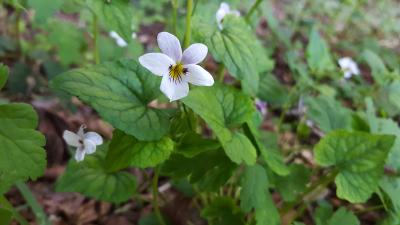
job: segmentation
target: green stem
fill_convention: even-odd
[[[159,169],[157,166],[154,170],[154,174],[152,184],[152,188],[153,202],[152,200],[154,210],[158,220],[159,224],[163,225],[167,225],[166,224],[164,220],[160,211],[158,200],[158,185],[159,173]]]
[[[16,185],[22,195],[32,210],[40,225],[48,225],[50,224],[45,213],[35,197],[26,184],[22,182],[17,182]]]
[[[177,0],[171,0],[171,4],[173,9],[172,14],[172,26],[173,32],[176,36],[177,30],[177,16],[178,4]]]
[[[252,15],[258,7],[259,5],[262,1],[263,0],[256,0],[255,2],[250,9],[246,15],[245,18],[245,19],[248,23]]]
[[[217,78],[222,84],[224,81],[225,68],[224,64],[220,63],[222,64],[219,64],[217,71]]]
[[[14,208],[8,200],[2,195],[0,195],[0,206],[1,206],[7,210],[11,211],[13,215],[13,218],[18,221],[21,225],[30,225],[30,223],[18,212],[16,208]]]
[[[354,213],[357,215],[366,213],[377,210],[377,209],[381,209],[384,208],[384,205],[376,205],[378,206],[373,206],[360,210]]]
[[[282,207],[281,211],[281,215],[287,213],[291,209],[300,203],[303,199],[306,196],[319,187],[325,187],[334,180],[339,171],[335,170],[330,173],[330,174],[325,176],[321,179],[320,179],[315,183],[309,187],[300,195],[296,198],[296,200]]]
[[[21,34],[20,27],[21,13],[21,9],[19,9],[18,7],[14,10],[16,10],[15,27],[15,33],[17,41],[17,51],[20,53],[22,53],[21,44]]]
[[[100,60],[98,48],[98,38],[99,30],[98,19],[97,15],[93,12],[93,28],[92,32],[93,38],[93,52],[95,64],[99,64]]]
[[[193,0],[187,0],[186,25],[184,40],[184,48],[187,48],[189,46],[191,38],[191,20],[193,8]]]

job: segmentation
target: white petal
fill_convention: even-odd
[[[110,31],[109,36],[115,39],[119,37],[119,35],[114,31]]]
[[[79,162],[84,160],[85,155],[85,151],[81,148],[78,148],[75,153],[75,160]]]
[[[354,61],[354,65],[353,63],[350,68],[351,68],[351,72],[356,75],[359,75],[360,73],[360,71],[356,63]]]
[[[222,21],[225,16],[226,16],[227,12],[221,9],[219,9],[216,14],[216,18],[219,29],[222,30],[223,26],[222,28]]]
[[[180,62],[182,55],[182,51],[180,43],[177,37],[167,32],[160,32],[157,37],[158,45],[162,52],[167,55],[176,62]]]
[[[120,38],[118,38],[117,40],[116,38],[117,45],[120,47],[126,47],[128,45],[126,41],[124,39]]]
[[[182,60],[182,62],[184,65],[189,64],[197,64],[204,60],[204,59],[207,55],[208,49],[206,45],[198,43],[190,45],[183,53]]]
[[[195,85],[202,86],[211,86],[214,84],[214,80],[211,74],[200,66],[192,64],[190,65],[186,65],[184,66],[188,69],[188,73],[186,76],[186,81]]]
[[[218,8],[226,12],[227,13],[231,12],[230,11],[229,3],[228,5],[226,2],[222,2],[220,5],[220,8]]]
[[[72,146],[77,147],[81,145],[79,142],[80,138],[78,135],[70,131],[66,130],[65,130],[63,134],[63,139],[65,140],[67,144]]]
[[[82,140],[84,137],[84,129],[86,129],[86,125],[84,124],[82,124],[79,129],[77,133],[77,134]]]
[[[99,145],[103,144],[103,139],[98,133],[94,132],[88,132],[84,135],[84,139],[86,139],[91,141],[96,144],[94,145]]]
[[[188,83],[184,81],[180,82],[174,82],[171,80],[170,79],[168,75],[164,76],[163,76],[160,87],[160,90],[169,98],[171,102],[185,97],[187,96],[189,91],[189,87]]]
[[[231,11],[231,13],[232,14],[239,17],[240,16],[240,12],[238,10],[235,10]]]
[[[169,67],[170,65],[174,65],[175,63],[171,58],[164,54],[160,53],[149,53],[139,57],[139,61],[141,65],[150,71],[154,74],[160,76],[167,75],[169,72]]]
[[[342,69],[349,68],[354,61],[350,58],[349,57],[345,57],[338,60],[338,62],[339,64]]]
[[[352,72],[350,71],[345,71],[344,74],[344,78],[347,79],[351,78],[352,76]]]
[[[95,152],[96,150],[96,144],[92,141],[88,139],[85,139],[84,142],[84,147],[83,152],[84,150],[85,154],[91,154]]]

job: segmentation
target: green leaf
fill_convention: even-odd
[[[132,31],[131,26],[132,28],[132,18],[133,12],[132,7],[129,0],[114,0],[110,1],[106,0],[86,0],[86,3],[97,16],[101,22],[105,25],[108,30],[112,30],[117,32],[125,41],[129,43],[131,39]]]
[[[267,224],[276,225],[280,224],[280,216],[275,206],[271,196],[268,190],[268,178],[265,169],[261,166],[256,164],[256,165],[247,167],[243,175],[241,183],[242,188],[240,197],[241,201],[240,205],[244,212],[249,212],[254,208],[258,225]]]
[[[400,114],[400,103],[398,100],[400,97],[400,80],[395,80],[392,82],[383,84],[379,90],[377,95],[376,98],[377,105],[384,110],[392,117]]]
[[[107,151],[108,146],[101,146],[96,152],[95,154],[87,156],[83,162],[77,162],[73,159],[70,160],[64,173],[58,180],[56,186],[56,192],[78,192],[88,197],[115,203],[120,203],[126,201],[134,195],[136,188],[136,181],[134,176],[130,173],[121,171],[117,172],[107,172],[105,156]]]
[[[183,136],[180,142],[177,146],[176,148],[176,152],[185,156],[186,157],[191,158],[203,152],[220,148],[221,147],[218,141],[210,139],[205,139],[200,135],[191,131]]]
[[[280,177],[282,176],[277,176],[275,181],[276,187],[279,192],[282,196],[284,200],[284,201],[289,202],[294,201],[298,195],[302,193],[305,189],[311,175],[311,171],[309,169],[302,165],[298,164],[293,164],[289,166],[290,172],[288,176]]]
[[[29,6],[35,10],[35,20],[38,22],[42,23],[46,21],[47,19],[52,17],[54,13],[60,9],[63,3],[63,0],[28,0],[27,2]]]
[[[386,165],[396,170],[400,170],[400,128],[397,122],[391,119],[385,119],[376,117],[376,111],[373,104],[371,99],[367,97],[366,102],[367,107],[366,116],[371,129],[370,128],[371,133],[380,134],[395,135],[396,139],[391,149],[387,160],[386,161]],[[400,178],[394,177],[385,176],[380,180],[379,185],[381,189],[385,192],[390,199],[392,203],[394,209],[398,214],[400,211]]]
[[[310,35],[310,39],[307,48],[306,57],[307,55],[307,62],[310,69],[312,73],[319,77],[325,76],[327,72],[334,71],[335,65],[332,59],[329,48],[326,42],[320,35],[316,27],[314,27],[311,31]]]
[[[358,219],[351,211],[347,211],[344,207],[340,207],[327,222],[327,225],[359,225],[360,223]]]
[[[337,196],[353,203],[365,202],[377,188],[380,179],[383,173],[383,166],[390,150],[395,140],[393,136],[387,135],[374,135],[362,132],[335,131],[330,133],[319,142],[315,148],[315,159],[318,164],[325,167],[331,166],[335,166],[339,173],[336,177],[335,181],[337,188]]]
[[[377,83],[382,85],[387,77],[384,77],[388,75],[388,71],[384,63],[380,57],[374,52],[368,49],[367,49],[362,52],[362,56],[363,58],[367,63],[371,69],[372,71],[372,75]]]
[[[245,221],[244,214],[236,205],[234,200],[228,197],[215,197],[213,202],[205,207],[201,213],[202,217],[207,219],[208,223],[211,225],[246,225]]]
[[[191,108],[196,113],[205,120],[214,132],[224,149],[229,158],[234,162],[239,163],[244,162],[247,164],[254,164],[257,156],[256,150],[248,138],[238,131],[231,131],[226,127],[234,127],[252,119],[253,112],[255,114],[255,108],[250,98],[233,88],[216,84],[212,87],[201,87],[193,89],[186,98],[183,99],[184,104]]]
[[[107,121],[117,128],[129,134],[134,136],[138,139],[147,141],[161,139],[168,131],[170,122],[169,117],[165,111],[148,107],[148,103],[160,95],[159,87],[160,81],[157,77],[151,74],[140,66],[137,62],[130,60],[120,60],[120,61],[101,64],[81,69],[72,70],[58,76],[52,80],[51,85],[53,89],[61,90],[70,94],[77,96],[82,100],[90,105]]]
[[[7,81],[9,74],[9,72],[8,67],[3,64],[0,64],[0,90],[4,87]]]
[[[323,132],[328,132],[339,129],[350,129],[351,125],[351,111],[343,106],[337,101],[334,98],[322,95],[315,98],[309,98],[304,101],[307,106],[307,110],[306,114],[308,118],[315,122],[318,126]]]
[[[261,75],[259,88],[257,96],[264,101],[268,102],[268,104],[274,107],[278,107],[282,106],[287,102],[289,97],[288,94],[288,89],[279,82],[274,76],[274,75],[270,73],[262,76]]]
[[[232,175],[233,171],[238,167],[227,158],[222,149],[216,149],[197,154],[195,157],[188,158],[180,154],[173,154],[162,166],[162,174],[170,176],[176,179],[185,178],[189,178],[189,181],[193,184],[198,184],[201,190],[206,190],[215,191],[227,182],[227,181]]]
[[[233,16],[228,15],[224,18],[222,30],[211,28],[207,22],[197,26],[192,30],[195,32],[194,36],[197,37],[198,41],[206,44],[215,59],[225,65],[230,74],[237,79],[241,81],[243,90],[247,94],[254,96],[257,94],[259,79],[259,73],[270,68],[263,68],[259,65],[265,64],[264,65],[271,61],[263,51],[263,47],[257,39],[244,20]]]
[[[126,168],[130,166],[142,168],[153,167],[167,160],[174,149],[174,143],[169,137],[164,137],[157,141],[140,141],[134,137],[123,132],[119,130],[114,130],[113,137],[109,146],[109,150],[106,157],[106,167],[108,171],[117,171],[121,169]]]
[[[79,29],[76,25],[71,22],[62,21],[54,20],[48,23],[47,28],[49,31],[49,35],[47,40],[50,44],[54,45],[57,50],[58,55],[60,61],[62,65],[67,66],[71,64],[75,64],[82,63],[83,57],[82,49],[85,45],[85,41],[83,31]]]
[[[45,137],[39,132],[35,130],[38,124],[38,117],[32,106],[25,104],[14,103],[10,104],[0,105],[0,173],[0,194],[6,192],[9,187],[17,181],[24,181],[28,179],[35,179],[42,175],[46,167],[46,155],[43,147],[45,144]]]

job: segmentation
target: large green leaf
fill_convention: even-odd
[[[334,98],[322,95],[315,98],[308,98],[305,102],[307,106],[307,110],[306,114],[308,118],[315,122],[318,126],[323,132],[327,132],[332,131],[338,129],[349,129],[351,126],[351,111],[343,106],[337,101]]]
[[[100,200],[109,201],[115,203],[119,203],[128,200],[135,193],[136,187],[136,181],[134,176],[130,173],[121,171],[117,172],[107,172],[105,158],[108,146],[101,146],[96,152],[95,154],[87,156],[83,162],[77,162],[73,159],[71,159],[63,175],[58,180],[56,186],[56,192],[78,192],[86,196]]]
[[[188,158],[180,154],[174,154],[162,165],[162,174],[170,176],[176,179],[183,178],[189,178],[189,181],[193,184],[197,184],[203,190],[215,191],[227,182],[228,179],[232,176],[233,172],[237,167],[237,165],[231,162],[221,149],[214,149],[198,154],[194,157]]]
[[[316,225],[359,225],[360,223],[358,219],[352,212],[347,210],[343,207],[339,208],[336,212],[333,213],[332,206],[325,204],[321,204],[316,210],[315,217]]]
[[[0,64],[0,90],[4,87],[7,81],[9,74],[9,72],[8,67],[3,64]]]
[[[261,225],[265,224],[276,225],[280,224],[280,216],[276,207],[268,190],[268,178],[265,169],[261,166],[256,164],[252,166],[248,166],[245,171],[242,178],[241,185],[242,188],[240,197],[241,201],[241,207],[244,212],[248,212],[255,208],[255,214],[257,222],[257,225]]]
[[[170,155],[174,148],[174,144],[172,140],[168,137],[164,137],[159,140],[155,141],[140,141],[134,137],[123,132],[119,130],[114,130],[113,137],[109,146],[109,150],[106,157],[106,166],[109,171],[116,171],[130,166],[142,168],[154,167],[169,158]]]
[[[197,37],[198,41],[206,44],[209,48],[211,53],[216,60],[224,64],[231,75],[242,82],[242,85],[244,92],[253,96],[257,94],[259,79],[259,72],[267,70],[273,67],[271,61],[263,50],[264,49],[251,30],[243,19],[228,15],[224,18],[222,31],[203,22],[194,29],[194,36]],[[263,67],[259,65],[268,65],[269,64],[272,66]]]
[[[133,12],[132,7],[129,0],[111,0],[113,1],[105,0],[86,0],[87,4],[105,26],[110,30],[116,31],[125,41],[130,42],[132,33],[132,18]]]
[[[384,63],[380,57],[374,52],[371,50],[367,49],[362,52],[362,56],[364,60],[365,61],[366,61],[371,69],[372,75],[375,81],[379,84],[383,84],[386,79],[387,79],[388,71]]]
[[[0,188],[0,194],[6,192],[9,187],[17,181],[23,181],[29,179],[35,179],[42,175],[46,167],[46,155],[43,147],[45,144],[45,138],[41,133],[35,130],[38,124],[38,117],[35,111],[30,105],[13,103],[13,104],[0,105]]]
[[[319,142],[315,148],[315,159],[318,164],[326,167],[334,165],[339,172],[335,179],[338,197],[342,198],[354,203],[365,202],[377,188],[380,179],[383,173],[383,168],[390,149],[395,141],[394,137],[389,135],[373,135],[368,133],[360,132],[335,131],[330,133]]]
[[[335,65],[332,59],[329,48],[326,42],[320,35],[316,27],[314,27],[311,31],[306,53],[308,65],[312,73],[319,77],[327,75],[327,72],[334,71]]]
[[[196,113],[200,115],[204,119],[214,132],[218,139],[221,143],[226,153],[231,160],[239,164],[244,161],[247,164],[254,164],[256,159],[257,154],[256,150],[248,138],[238,131],[231,131],[226,127],[232,127],[237,126],[251,119],[255,109],[253,104],[250,98],[236,90],[230,87],[215,84],[213,87],[202,87],[191,90],[191,91],[187,97],[183,99],[184,104],[191,108]]]
[[[218,197],[213,199],[213,202],[205,207],[201,212],[201,216],[207,219],[208,223],[211,225],[246,225],[245,221],[244,214],[236,205],[234,200],[228,197]]]
[[[55,89],[64,91],[72,95],[77,96],[97,110],[102,117],[117,128],[125,132],[134,136],[140,140],[158,140],[168,132],[170,122],[168,116],[165,111],[148,107],[148,103],[160,95],[159,86],[161,80],[142,68],[137,62],[130,60],[120,60],[120,61],[101,64],[81,69],[72,70],[56,77],[51,83],[51,87]]]

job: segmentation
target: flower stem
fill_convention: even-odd
[[[98,19],[97,15],[93,12],[93,28],[92,32],[93,38],[93,50],[94,60],[95,64],[99,64],[100,61],[98,47],[98,36],[99,30]]]
[[[177,16],[178,4],[177,0],[171,0],[172,10],[173,8],[172,15],[172,26],[173,32],[176,36],[177,30]]]
[[[17,182],[16,185],[16,186],[21,193],[22,195],[25,199],[28,205],[29,205],[38,221],[40,225],[50,225],[49,221],[48,221],[47,217],[42,208],[36,199],[33,194],[25,183],[21,182]]]
[[[225,68],[224,64],[220,63],[222,64],[219,64],[217,71],[217,78],[222,84],[224,80]]]
[[[252,6],[251,7],[247,14],[246,13],[245,19],[248,23],[252,15],[258,7],[259,5],[262,1],[263,0],[256,0]]]
[[[164,225],[166,225],[165,221],[163,219],[162,215],[160,211],[158,200],[158,187],[159,171],[159,167],[155,167],[154,172],[154,174],[152,182],[152,188],[153,202],[152,200],[154,210],[158,220],[159,224]]]
[[[193,0],[187,0],[186,25],[184,40],[184,48],[187,48],[189,46],[191,39],[191,20],[193,8]]]

